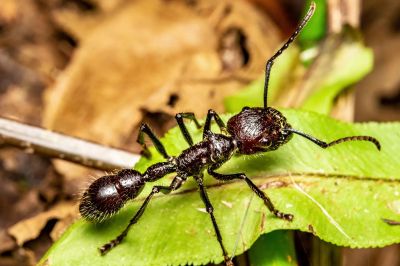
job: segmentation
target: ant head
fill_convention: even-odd
[[[269,82],[272,67],[275,61],[290,45],[295,39],[313,15],[316,7],[315,3],[311,2],[309,10],[303,19],[289,38],[277,52],[271,56],[266,65],[265,72],[264,93],[263,98],[264,108],[252,108],[246,107],[238,114],[232,117],[228,122],[228,131],[237,143],[238,148],[240,153],[245,154],[253,154],[259,152],[274,150],[289,141],[294,132],[296,133],[286,121],[286,119],[280,112],[275,109],[268,107],[267,103]]]
[[[135,197],[139,194],[143,187],[144,183],[139,172],[131,169],[123,169],[115,175],[106,175],[94,181],[84,193],[79,206],[79,211],[84,219],[94,222],[100,222],[118,212],[125,203],[126,201]]]
[[[275,109],[269,107],[265,108],[253,107],[255,108],[244,107],[240,113],[230,118],[227,124],[227,130],[236,141],[238,146],[239,152],[242,154],[253,154],[258,152],[262,152],[274,150],[289,141],[292,136],[291,132],[284,130],[290,127],[282,113],[281,113]]]

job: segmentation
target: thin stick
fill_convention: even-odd
[[[76,163],[94,168],[105,170],[111,170],[121,168],[132,168],[139,159],[139,155],[134,154],[124,151],[76,138],[57,133],[41,128],[28,125],[12,120],[0,118],[0,145],[8,145],[20,148],[30,153],[35,153]]]

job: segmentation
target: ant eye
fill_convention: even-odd
[[[265,138],[261,140],[260,143],[262,146],[269,146],[270,144],[270,140]]]

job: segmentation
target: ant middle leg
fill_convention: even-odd
[[[224,174],[216,173],[213,168],[209,168],[208,173],[215,178],[222,181],[228,181],[236,179],[239,179],[244,180],[257,196],[262,199],[269,210],[272,213],[277,217],[288,221],[292,221],[294,217],[293,216],[292,214],[287,214],[279,211],[273,204],[270,198],[251,181],[244,173],[230,174]]]
[[[218,241],[222,250],[224,259],[226,265],[233,266],[233,263],[229,257],[223,243],[222,236],[218,227],[215,217],[213,213],[214,209],[209,199],[205,188],[203,182],[202,176],[195,176],[195,179],[199,187],[201,197],[205,205],[207,213],[209,213]]]
[[[225,124],[219,116],[214,110],[210,109],[208,112],[205,123],[203,133],[203,138],[205,138],[211,131],[211,121],[213,117],[222,132],[226,132],[226,128]]]
[[[179,113],[175,115],[175,118],[182,133],[187,143],[191,146],[193,145],[193,141],[191,136],[186,127],[183,120],[184,118],[187,119],[193,120],[197,128],[200,129],[201,127],[201,126],[196,118],[194,113],[189,112],[187,113]]]
[[[154,195],[160,192],[164,194],[168,194],[173,191],[177,189],[182,185],[185,180],[186,182],[186,177],[176,176],[172,181],[169,186],[154,186],[150,194],[148,195],[143,203],[132,219],[130,221],[126,228],[122,232],[122,233],[112,240],[106,244],[99,248],[101,255],[104,255],[113,248],[121,243],[126,236],[131,226],[137,223],[140,218],[144,212],[149,202]]]
[[[151,154],[144,140],[144,134],[147,134],[154,145],[156,149],[165,159],[169,159],[170,157],[167,153],[163,145],[147,124],[142,124],[139,129],[139,135],[138,133],[137,141],[142,147],[143,148],[142,153],[146,158],[150,158]]]

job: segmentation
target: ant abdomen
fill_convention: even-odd
[[[83,218],[90,221],[99,222],[118,212],[127,201],[136,197],[140,193],[144,186],[145,182],[141,173],[131,169],[124,169],[114,175],[107,175],[95,180],[83,194],[79,208],[79,210]]]

